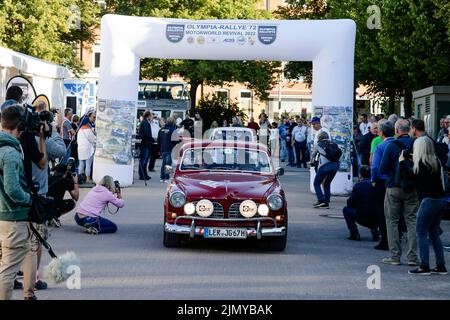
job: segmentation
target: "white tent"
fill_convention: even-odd
[[[44,94],[50,99],[51,107],[63,108],[65,104],[64,97],[64,79],[69,78],[69,70],[65,67],[52,63],[5,48],[0,47],[0,101],[4,101],[6,90],[6,85],[9,79],[17,75],[22,75],[29,79],[35,88],[37,94]]]

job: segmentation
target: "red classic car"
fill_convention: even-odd
[[[176,168],[169,167],[166,169],[175,172],[167,191],[164,204],[164,245],[168,247],[175,247],[180,245],[181,240],[195,237],[245,239],[253,237],[258,239],[267,238],[270,250],[283,251],[286,245],[288,215],[285,194],[277,177],[283,174],[283,169],[274,169],[267,147],[260,144],[249,142],[202,141],[184,144],[181,148],[180,155]]]

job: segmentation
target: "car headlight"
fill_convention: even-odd
[[[258,214],[262,216],[268,216],[269,211],[269,207],[265,204],[260,204],[258,207]]]
[[[184,193],[179,191],[178,191],[171,193],[169,200],[171,205],[176,208],[181,208],[186,202],[186,197]]]
[[[194,214],[196,209],[195,205],[192,203],[186,203],[184,206],[184,210],[185,214],[190,215]]]
[[[251,200],[246,200],[241,203],[239,208],[241,215],[247,218],[250,218],[254,216],[257,212],[257,206],[255,202]]]
[[[272,195],[270,195],[267,200],[268,206],[273,210],[278,210],[282,208],[283,204],[283,200],[281,196],[274,194]]]
[[[206,218],[212,214],[214,210],[214,206],[213,204],[210,200],[204,199],[198,202],[196,206],[196,210],[198,214],[199,215]]]

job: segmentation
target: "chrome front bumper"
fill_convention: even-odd
[[[231,222],[254,222],[257,224],[256,227],[230,227],[233,228],[247,228],[247,237],[256,237],[259,241],[262,237],[285,236],[286,234],[286,226],[278,227],[275,219],[268,217],[257,218],[243,219],[224,219],[204,218],[188,216],[180,216],[176,218],[176,219],[174,224],[165,223],[164,230],[165,228],[165,232],[179,234],[189,235],[190,238],[194,238],[196,236],[203,236],[205,227],[201,226],[196,226],[195,222],[199,220],[204,221]],[[179,219],[191,219],[191,226],[181,225],[177,224]],[[264,221],[271,221],[274,226],[272,227],[262,227],[260,223]]]

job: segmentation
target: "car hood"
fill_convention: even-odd
[[[243,200],[247,199],[262,200],[280,184],[274,175],[265,175],[243,173],[241,172],[237,173],[225,172],[221,173],[201,172],[199,173],[192,173],[180,174],[175,179],[176,184],[187,196],[188,200],[195,200],[204,198],[220,200],[228,199],[231,200]]]

